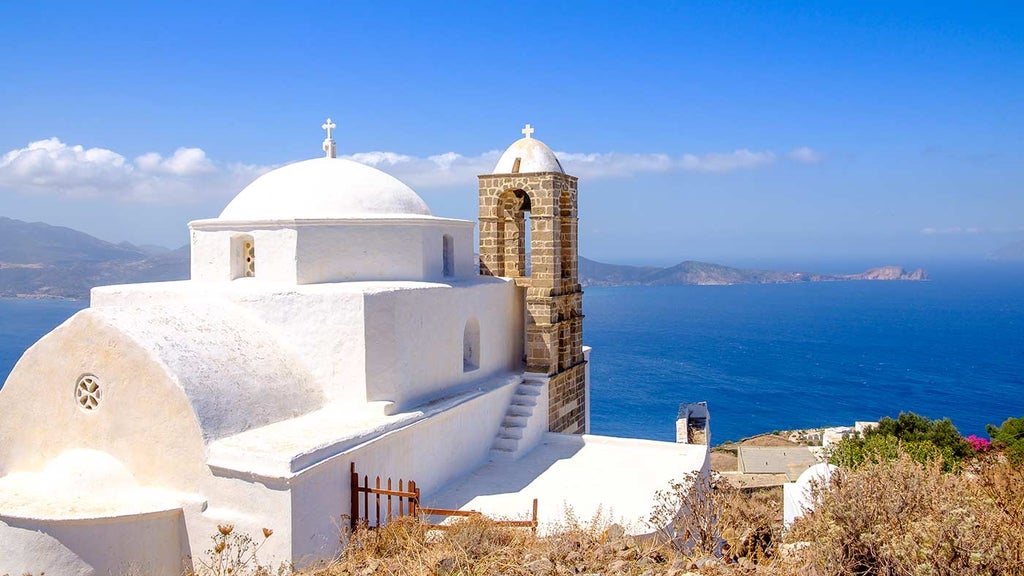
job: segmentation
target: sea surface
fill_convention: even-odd
[[[985,425],[1024,415],[1024,266],[978,264],[928,269],[933,279],[926,282],[860,282],[769,285],[587,288],[584,301],[585,344],[592,346],[592,433],[673,441],[675,419],[680,402],[707,401],[710,409],[712,440],[715,444],[773,430],[839,425],[912,411],[933,418],[950,417],[963,434],[983,434]],[[87,304],[83,302],[0,299],[0,383],[29,345]]]

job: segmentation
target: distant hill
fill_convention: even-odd
[[[1015,242],[1002,247],[988,254],[986,258],[992,260],[1017,261],[1024,261],[1024,240]]]
[[[98,239],[92,236],[69,228],[54,226],[39,222],[29,223],[0,216],[0,262],[20,264],[41,264],[50,265],[64,263],[119,261],[128,261],[144,256],[141,251],[129,244],[116,245]]]
[[[92,287],[102,285],[187,278],[189,274],[189,252],[187,247],[171,250],[152,247],[140,248],[127,243],[113,244],[72,229],[40,223],[31,223],[0,217],[0,297],[41,297],[85,299]]]
[[[770,284],[804,282],[871,280],[923,280],[928,277],[923,269],[907,271],[897,266],[885,266],[871,269],[861,273],[840,275],[799,272],[739,269],[716,264],[688,261],[666,268],[603,264],[581,257],[579,267],[581,282],[584,286],[643,285],[722,285],[745,284]]]
[[[135,246],[129,243],[113,244],[72,229],[40,223],[31,223],[0,217],[0,297],[40,297],[85,299],[93,286],[142,282],[180,280],[189,278],[189,246],[184,246],[175,250],[152,246]],[[581,257],[579,263],[580,281],[585,286],[764,284],[818,281],[877,280],[920,280],[927,277],[923,269],[910,272],[895,266],[876,268],[859,274],[837,275],[740,269],[714,264],[688,261],[669,267],[633,266],[601,263]]]
[[[607,264],[580,257],[578,263],[578,272],[582,285],[642,285],[647,277],[662,270],[664,268],[624,265]]]

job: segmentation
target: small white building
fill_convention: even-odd
[[[576,276],[576,183],[528,127],[491,174],[481,176],[480,262],[474,254],[474,222],[434,216],[415,191],[382,171],[335,156],[329,132],[324,157],[291,164],[265,174],[243,189],[216,218],[191,222],[192,273],[189,281],[101,287],[92,291],[91,304],[25,351],[0,393],[0,573],[45,572],[50,575],[109,575],[129,571],[176,575],[206,553],[219,524],[259,537],[264,527],[274,530],[261,552],[261,561],[304,563],[337,555],[343,516],[350,513],[350,462],[369,474],[416,480],[425,498],[468,506],[477,492],[495,496],[495,478],[519,477],[503,490],[522,508],[535,496],[552,518],[577,496],[587,503],[626,485],[637,502],[689,472],[707,469],[707,447],[589,437],[589,353],[582,348],[582,295]],[[612,500],[605,503],[620,513],[643,517],[650,509]],[[526,220],[532,227],[532,252],[524,245]],[[643,482],[628,468],[618,462],[634,462]],[[521,265],[530,253],[532,276]],[[602,461],[614,467],[600,474]]]

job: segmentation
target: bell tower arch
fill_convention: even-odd
[[[586,433],[586,375],[582,341],[582,291],[578,277],[578,179],[565,173],[553,152],[544,143],[532,138],[533,129],[528,124],[523,131],[524,137],[509,147],[498,162],[493,174],[479,176],[480,274],[512,278],[522,290],[525,300],[525,350],[527,371],[546,377],[549,383],[549,430],[555,432]]]

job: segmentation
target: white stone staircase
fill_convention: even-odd
[[[524,442],[524,437],[528,432],[530,421],[538,407],[538,403],[544,390],[544,383],[539,381],[526,379],[519,384],[510,404],[491,450],[491,458],[497,460],[517,460],[523,452],[531,447],[529,442]]]

